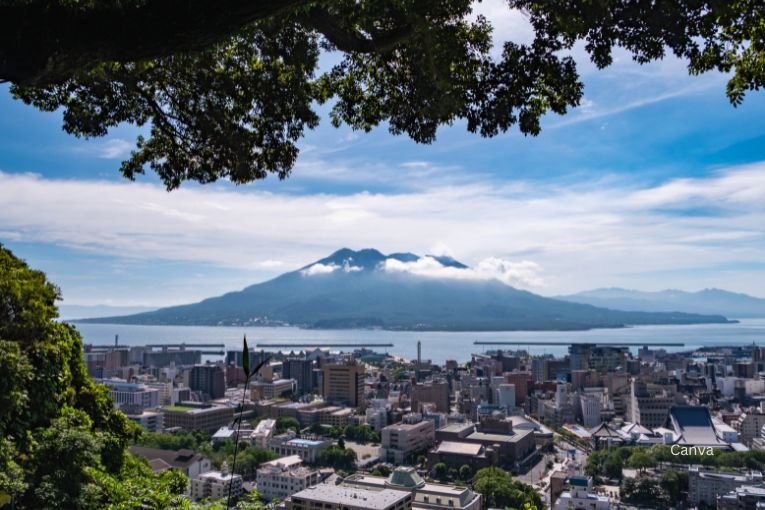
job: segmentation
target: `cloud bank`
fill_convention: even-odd
[[[574,186],[529,182],[480,182],[470,185],[441,186],[407,192],[293,195],[257,191],[252,187],[232,189],[223,186],[189,187],[167,194],[161,186],[126,182],[49,179],[34,175],[0,173],[0,241],[48,243],[80,251],[129,259],[197,262],[229,268],[268,271],[275,275],[321,258],[340,247],[373,247],[389,253],[403,251],[426,253],[435,246],[473,267],[468,273],[437,267],[429,261],[389,269],[428,274],[436,273],[475,278],[497,278],[516,286],[543,286],[547,293],[569,292],[597,286],[617,285],[646,288],[645,281],[660,274],[659,285],[692,288],[719,286],[760,295],[765,267],[765,163],[724,169],[704,178],[676,179],[651,186],[616,177]],[[315,273],[339,270],[315,265],[308,269]]]

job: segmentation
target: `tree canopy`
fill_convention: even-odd
[[[21,510],[45,510],[61,508],[76,510],[108,510],[223,509],[223,503],[191,504],[183,494],[189,481],[182,472],[174,470],[154,474],[146,462],[130,455],[126,449],[128,444],[140,438],[148,444],[170,448],[193,447],[204,451],[215,461],[221,462],[231,457],[233,444],[219,445],[217,452],[209,444],[209,438],[196,433],[182,433],[177,436],[141,434],[140,429],[115,407],[105,386],[95,384],[88,374],[84,363],[82,339],[74,327],[54,321],[58,314],[55,303],[60,293],[42,272],[34,271],[0,244],[0,507]],[[250,447],[243,450],[236,470],[250,477],[259,464],[274,457],[272,452]],[[236,508],[243,510],[259,510],[265,507],[254,494],[239,501]],[[200,447],[204,441],[210,451]]]
[[[759,0],[608,0],[597,2],[558,2],[507,0],[507,9],[521,9],[535,30],[532,42],[502,41],[499,56],[492,57],[491,21],[472,13],[472,0],[267,1],[263,0],[85,0],[0,0],[0,81],[11,82],[13,96],[44,111],[63,110],[63,129],[76,136],[99,137],[121,123],[150,126],[148,136],[141,136],[120,171],[130,180],[152,168],[170,190],[189,180],[207,183],[224,177],[235,183],[246,183],[273,174],[286,179],[298,158],[297,141],[318,123],[317,105],[331,101],[331,123],[365,131],[384,124],[392,134],[405,134],[420,144],[434,142],[438,127],[462,121],[470,132],[492,137],[517,125],[523,134],[538,135],[541,117],[548,112],[563,114],[579,103],[584,92],[574,60],[566,53],[580,40],[598,68],[611,65],[613,47],[625,47],[640,64],[672,54],[686,60],[691,74],[715,70],[732,73],[726,92],[734,105],[740,104],[746,92],[765,86],[765,13]],[[319,67],[321,52],[337,54],[336,64]]]

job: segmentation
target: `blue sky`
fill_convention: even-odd
[[[290,180],[271,179],[238,188],[224,183],[204,187],[190,184],[168,195],[152,174],[130,183],[120,177],[118,168],[139,130],[124,125],[104,138],[84,142],[63,133],[58,113],[42,113],[11,99],[6,86],[0,86],[0,241],[60,284],[67,304],[163,305],[187,302],[236,289],[307,264],[343,246],[422,253],[448,253],[474,267],[502,267],[504,281],[548,296],[608,285],[644,289],[719,287],[765,297],[765,122],[765,93],[750,93],[742,106],[733,109],[724,94],[726,77],[718,74],[689,77],[683,63],[671,58],[642,67],[620,52],[613,67],[597,72],[576,49],[586,88],[583,105],[565,117],[548,116],[540,137],[524,137],[515,130],[490,140],[467,133],[462,124],[440,130],[437,143],[421,146],[380,128],[367,134],[332,128],[326,120],[301,142],[302,154]],[[497,37],[527,38],[521,16],[498,10],[494,1],[482,7],[497,23]]]

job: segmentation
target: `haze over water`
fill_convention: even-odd
[[[423,358],[439,364],[450,358],[465,362],[474,353],[498,346],[475,346],[473,341],[519,341],[520,345],[498,347],[507,350],[526,350],[534,354],[547,354],[561,355],[567,353],[567,346],[538,345],[542,342],[564,342],[568,343],[627,342],[684,343],[685,347],[667,347],[667,351],[689,350],[704,346],[737,346],[751,344],[765,345],[765,319],[746,319],[736,324],[722,324],[675,326],[642,326],[618,329],[602,329],[574,332],[545,331],[541,332],[408,332],[377,330],[311,330],[288,327],[273,328],[265,327],[146,326],[101,324],[75,324],[87,344],[113,344],[115,335],[119,335],[119,345],[140,345],[158,343],[224,343],[227,349],[241,349],[242,336],[246,333],[250,347],[261,342],[284,343],[299,342],[322,343],[393,343],[394,347],[375,349],[411,359],[416,358],[416,342],[421,340]]]

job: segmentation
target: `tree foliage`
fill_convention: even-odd
[[[662,58],[670,52],[686,60],[692,74],[716,70],[732,73],[727,92],[733,104],[740,104],[746,92],[765,85],[764,12],[758,2],[747,0],[555,2],[508,0],[507,9],[520,9],[533,24],[534,40],[524,44],[502,40],[497,57],[492,53],[491,22],[473,14],[471,0],[334,1],[190,0],[69,1],[7,0],[0,3],[0,81],[11,81],[13,96],[44,111],[63,111],[64,130],[77,136],[99,137],[123,122],[148,127],[148,136],[138,137],[135,149],[120,169],[130,179],[152,168],[171,190],[188,179],[204,183],[224,178],[241,184],[273,174],[285,179],[296,163],[299,139],[318,124],[317,105],[330,102],[330,122],[365,132],[384,124],[392,134],[404,134],[420,143],[432,143],[440,126],[462,122],[470,132],[492,137],[517,125],[523,134],[539,134],[541,117],[548,112],[563,114],[580,102],[584,90],[574,62],[567,52],[580,40],[598,67],[610,65],[614,46],[624,46],[640,64]],[[334,54],[333,65],[318,66],[321,52]]]
[[[500,468],[491,467],[478,470],[473,480],[473,486],[477,493],[481,493],[488,508],[499,508],[520,509],[529,507],[544,508],[540,495],[532,487],[517,480],[513,480],[510,474]]]
[[[127,445],[141,436],[138,428],[116,409],[104,386],[94,384],[87,373],[84,362],[82,339],[74,328],[54,321],[57,316],[55,301],[59,294],[43,273],[31,269],[0,245],[0,407],[0,507],[18,510],[50,510],[63,508],[74,510],[119,510],[214,509],[214,505],[192,505],[183,493],[189,483],[184,473],[172,470],[155,475],[145,462],[134,457],[126,451]],[[156,435],[152,445],[177,449],[181,447],[212,448],[208,439],[193,433],[175,435]],[[274,457],[272,452],[244,450],[239,465],[244,470]],[[237,507],[242,510],[259,509],[263,506],[255,495]],[[216,454],[225,459],[232,451],[230,445],[223,445]]]

